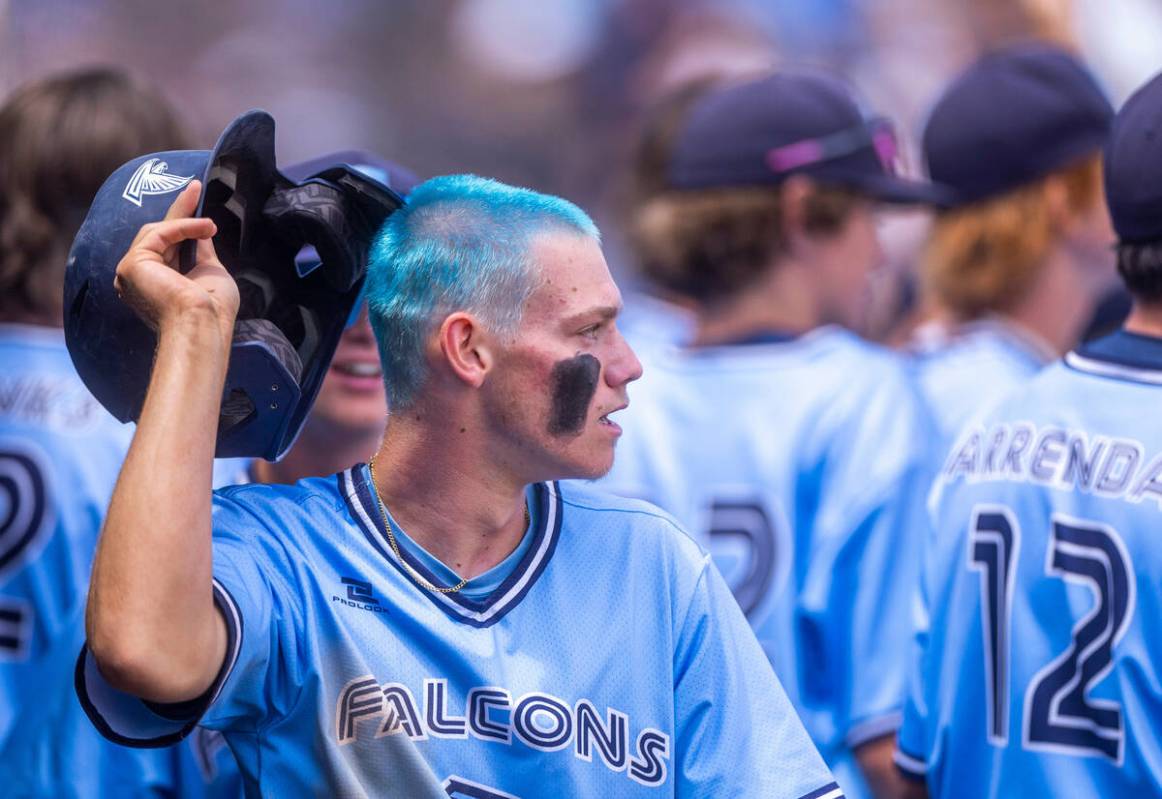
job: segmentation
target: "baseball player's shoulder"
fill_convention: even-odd
[[[870,382],[878,380],[885,376],[894,381],[909,381],[908,361],[898,352],[877,343],[869,341],[845,329],[829,325],[816,333],[827,347],[821,350],[838,363],[851,367],[855,375]]]
[[[944,340],[941,346],[919,351],[916,358],[916,366],[926,393],[941,399],[948,398],[954,400],[963,393],[982,389],[981,375],[988,375],[987,387],[1011,387],[1019,384],[1038,372],[1051,356],[1037,345],[1026,341],[1000,324],[987,322],[969,324]]]
[[[824,345],[820,350],[822,358],[826,358],[826,373],[831,376],[833,391],[828,395],[829,415],[837,419],[848,419],[852,414],[862,417],[879,414],[893,416],[898,414],[913,415],[923,412],[923,403],[915,375],[906,358],[897,352],[875,343],[867,341],[844,329],[829,326],[817,332]]]
[[[310,540],[313,531],[334,525],[335,515],[346,516],[347,512],[341,488],[342,475],[333,475],[326,477],[313,477],[290,485],[248,484],[225,487],[214,491],[213,508],[214,539],[253,539],[264,536],[276,537],[286,544]]]
[[[248,508],[286,510],[293,506],[302,506],[315,502],[321,502],[339,508],[343,507],[339,484],[342,475],[331,475],[324,477],[310,477],[293,484],[280,484],[246,483],[223,487],[214,491],[215,500]]]
[[[683,562],[700,568],[707,555],[672,516],[656,506],[643,500],[627,498],[610,493],[593,483],[581,481],[560,481],[557,485],[562,507],[562,514],[571,530],[614,551],[643,548],[671,553]]]
[[[1084,417],[1086,408],[1072,406],[1083,396],[1096,393],[1100,398],[1103,388],[1108,390],[1108,386],[1074,370],[1060,360],[1018,383],[1001,388],[981,401],[979,408],[964,426],[962,434],[972,430],[979,430],[998,424],[1032,421],[1054,422],[1068,425],[1068,421]]]

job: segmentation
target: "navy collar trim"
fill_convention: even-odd
[[[537,513],[532,542],[522,559],[495,590],[482,600],[474,600],[457,593],[440,593],[425,588],[414,578],[417,573],[432,584],[441,585],[441,578],[435,575],[408,551],[401,548],[400,553],[409,568],[399,561],[390,547],[377,501],[372,489],[366,464],[360,464],[338,475],[340,490],[348,504],[351,514],[372,546],[425,596],[453,619],[478,627],[492,626],[517,605],[541,576],[555,551],[561,528],[562,507],[558,483],[541,483],[534,486]]]
[[[1162,339],[1120,330],[1112,334],[1084,344],[1065,356],[1065,364],[1074,370],[1104,377],[1154,385],[1162,385]]]

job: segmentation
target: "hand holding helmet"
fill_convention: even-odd
[[[65,276],[65,340],[80,378],[106,409],[122,422],[139,418],[158,344],[157,332],[170,313],[191,304],[213,312],[229,342],[229,359],[217,428],[216,456],[278,458],[290,447],[302,426],[362,287],[368,251],[384,219],[404,202],[392,188],[344,163],[321,164],[296,181],[279,171],[274,158],[274,119],[254,110],[231,122],[212,151],[173,151],[140,156],[115,171],[100,189],[74,242]],[[310,268],[302,268],[295,256],[310,246],[319,257]],[[186,191],[172,204],[169,197],[180,190]]]
[[[190,216],[196,211],[201,192],[201,183],[193,180],[176,198],[162,221],[144,225],[118,265],[114,279],[114,289],[152,329],[157,330],[186,311],[210,313],[219,323],[224,335],[224,342],[228,347],[239,305],[238,285],[218,259],[211,239],[218,229],[209,218]],[[180,245],[187,240],[196,240],[196,263],[185,276],[178,271]]]

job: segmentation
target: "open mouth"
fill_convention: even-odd
[[[362,378],[382,378],[382,370],[381,366],[378,362],[360,361],[347,361],[345,362],[333,362],[331,368],[337,372],[348,376]]]
[[[621,430],[620,426],[610,418],[613,414],[625,409],[627,406],[624,405],[613,409],[598,417],[598,424]]]

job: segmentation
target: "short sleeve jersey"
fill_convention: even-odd
[[[931,496],[932,542],[924,571],[913,675],[897,761],[907,774],[926,779],[933,796],[1149,796],[1162,794],[1162,631],[1162,553],[1156,534],[1162,519],[1162,427],[1152,413],[1162,399],[1162,341],[1121,332],[1084,346],[1051,366],[968,428],[953,448]]]
[[[895,731],[905,688],[905,648],[911,633],[909,605],[919,558],[916,544],[923,529],[923,498],[934,469],[928,456],[933,431],[925,409],[899,358],[840,329],[825,327],[799,337],[767,335],[725,346],[676,350],[647,364],[645,376],[631,388],[631,406],[620,419],[625,430],[611,472],[601,484],[618,493],[653,501],[672,514],[712,553],[809,731],[849,797],[867,794],[851,750],[860,744]]]
[[[569,483],[536,485],[531,489],[532,523],[520,562],[483,598],[427,590],[414,577],[439,581],[418,556],[390,547],[365,465],[336,476],[306,480],[295,486],[248,486],[222,490],[214,498],[215,591],[229,628],[231,645],[223,678],[201,716],[176,720],[106,686],[89,659],[79,687],[94,720],[108,735],[141,743],[177,737],[196,722],[227,737],[251,794],[409,797],[698,796],[841,797],[720,577],[703,552],[656,509]]]

